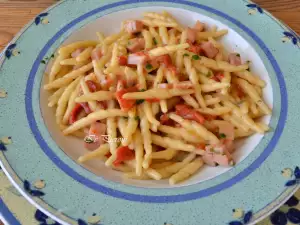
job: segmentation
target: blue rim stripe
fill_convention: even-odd
[[[206,197],[228,188],[239,182],[245,178],[261,165],[274,149],[283,131],[287,117],[288,101],[286,86],[282,72],[276,60],[270,51],[261,39],[251,30],[240,22],[224,13],[210,7],[196,3],[183,0],[173,0],[172,2],[186,5],[202,9],[215,14],[224,18],[246,32],[260,47],[262,49],[272,65],[277,77],[279,83],[281,95],[281,104],[282,102],[278,125],[275,130],[274,135],[266,148],[260,156],[248,167],[234,177],[220,184],[200,191],[186,194],[163,196],[152,196],[132,194],[112,189],[92,181],[82,176],[71,168],[59,158],[57,156],[48,145],[41,135],[34,117],[33,110],[32,95],[34,79],[40,65],[40,62],[57,39],[75,25],[87,18],[105,10],[119,6],[128,4],[146,2],[171,2],[166,0],[129,0],[127,1],[117,2],[100,7],[89,12],[70,22],[51,38],[41,51],[33,65],[28,79],[25,96],[25,102],[27,118],[31,129],[38,143],[47,156],[63,171],[73,178],[84,185],[96,191],[102,192],[104,194],[123,199],[140,202],[157,203],[180,202]]]
[[[0,199],[0,212],[1,214],[9,225],[21,225],[20,223],[11,212],[7,207],[1,198]]]

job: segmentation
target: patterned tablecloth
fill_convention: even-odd
[[[28,202],[25,198],[21,196],[18,192],[12,185],[4,174],[2,170],[0,170],[0,215],[2,210],[9,210],[13,213],[9,217],[14,217],[20,224],[25,225],[38,225],[36,224],[45,225],[59,225],[58,223],[49,218],[38,210]],[[278,210],[269,217],[260,223],[258,225],[293,225],[297,224],[300,225],[300,205],[299,201],[300,197],[300,189],[293,197]],[[243,212],[238,210],[232,213],[237,217],[242,216]],[[234,225],[244,225],[242,224],[231,224]],[[9,225],[15,225],[14,223]]]

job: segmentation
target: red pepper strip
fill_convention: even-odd
[[[194,53],[198,55],[200,55],[201,51],[201,46],[199,45],[190,45],[190,46],[187,50]]]
[[[71,112],[71,114],[69,120],[69,124],[72,124],[77,121],[77,116],[81,111],[83,109],[81,105],[82,104],[77,103]]]
[[[159,102],[161,100],[157,98],[152,98],[154,99],[146,99],[146,101],[150,103]]]
[[[157,62],[162,63],[167,67],[172,66],[172,60],[170,56],[171,55],[166,54],[164,55],[158,56],[156,59]]]
[[[215,115],[204,115],[205,120],[210,121],[214,120],[218,117]]]
[[[162,125],[173,126],[174,125],[174,121],[169,118],[168,114],[164,114],[160,116],[160,121]]]
[[[86,113],[89,114],[92,112],[88,105],[88,103],[77,103],[74,107],[72,111],[71,110],[71,114],[69,120],[69,124],[72,124],[77,121],[77,117],[79,113],[83,110],[85,110]]]
[[[178,74],[178,70],[177,70],[176,66],[173,65],[172,60],[169,54],[165,54],[165,55],[158,56],[154,61],[157,63],[161,63],[165,65],[165,67],[173,73],[176,74]]]
[[[220,73],[218,73],[216,74],[211,78],[217,82],[221,82],[224,77],[224,74]]]
[[[123,147],[119,147],[116,151],[116,159],[113,163],[114,166],[119,166],[122,162],[134,159],[135,157],[134,151],[132,150],[127,146],[121,146]]]
[[[187,42],[190,46],[187,50],[194,53],[198,55],[200,55],[200,54],[202,50],[201,46],[199,44],[195,44],[193,43],[189,40],[187,40]]]
[[[122,66],[127,66],[127,56],[125,56],[121,55],[120,57],[119,55],[119,65]]]
[[[122,110],[126,112],[130,110],[135,105],[136,101],[137,100],[125,99],[124,100],[123,95],[129,92],[134,92],[138,91],[137,87],[130,87],[132,88],[123,89],[116,92],[116,97],[119,103]]]
[[[202,150],[205,150],[205,145],[206,147],[205,143],[200,143],[198,144],[197,144],[196,148],[198,148]]]
[[[176,114],[184,118],[184,119],[193,120],[201,124],[203,124],[205,122],[205,118],[199,112],[195,110],[190,108],[189,106],[182,104],[180,105],[176,105]]]

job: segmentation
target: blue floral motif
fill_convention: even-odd
[[[0,140],[0,151],[6,151],[7,149],[7,148],[4,144],[4,142],[3,144]]]
[[[300,45],[300,39],[297,35],[292,32],[285,31],[283,32],[284,36],[282,39],[283,42],[290,41],[295,45]]]
[[[84,220],[80,219],[77,220],[78,224],[79,225],[88,225]]]
[[[249,223],[253,215],[252,211],[250,211],[246,213],[243,220],[244,224],[245,224]]]
[[[288,221],[287,220],[286,214],[279,210],[275,211],[270,217],[270,220],[273,225],[286,225]]]
[[[2,137],[4,138],[0,138],[0,151],[6,151],[7,149],[7,147],[6,146],[12,143],[12,138],[10,137]]]
[[[47,13],[43,13],[39,15],[35,18],[35,24],[38,25],[44,20],[42,19],[46,19],[44,18],[50,14],[46,12]]]
[[[294,208],[289,208],[287,212],[286,213],[280,210],[275,211],[270,217],[271,223],[274,225],[287,225],[288,221],[289,221],[294,224],[300,224],[300,212],[298,209]],[[289,207],[294,207],[298,205],[299,204],[299,200],[294,196],[293,196],[284,204],[287,205]]]
[[[286,182],[285,186],[289,187],[292,186],[293,186],[300,183],[300,168],[297,166],[294,170],[294,176],[295,178]]]
[[[233,221],[228,224],[230,225],[243,225],[243,223],[239,221]]]
[[[249,212],[246,212],[244,216],[242,221],[232,221],[228,224],[231,225],[244,225],[248,224],[251,220],[253,216],[253,212],[251,211],[247,211]]]
[[[45,214],[42,211],[38,210],[37,210],[35,214],[35,219],[40,222],[40,225],[61,225],[61,224],[55,221],[54,221],[51,219]]]
[[[248,4],[247,7],[251,10],[247,12],[249,12],[249,14],[251,14],[256,11],[257,11],[261,14],[263,14],[263,9],[256,4]]]
[[[299,199],[298,199],[294,196],[293,196],[284,204],[290,207],[294,207],[298,205],[299,203]]]
[[[290,208],[287,213],[288,214],[286,214],[289,221],[295,224],[299,224],[300,222],[300,211],[298,209],[294,208]]]
[[[6,50],[5,53],[6,58],[9,59],[12,57],[10,56],[16,55],[15,50],[15,49],[17,45],[15,43],[10,45],[9,45]],[[19,54],[19,52],[16,53]]]
[[[36,197],[41,197],[45,195],[45,193],[39,190],[32,189],[31,186],[30,182],[27,180],[25,180],[23,184],[23,187],[31,196]]]
[[[96,216],[95,212],[93,215],[93,216],[88,219],[88,222],[85,221],[81,219],[78,219],[77,222],[78,225],[87,225],[91,224],[96,225],[102,225],[98,222],[100,222],[100,217]]]

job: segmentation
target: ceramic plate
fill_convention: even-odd
[[[138,224],[157,225],[162,224],[183,225],[206,224],[210,225],[229,224],[254,224],[270,213],[296,191],[300,180],[299,162],[300,154],[298,150],[300,129],[298,118],[298,93],[300,65],[300,41],[298,35],[279,22],[257,5],[247,1],[212,0],[192,1],[179,0],[99,1],[68,1],[61,2],[36,17],[7,48],[1,62],[0,77],[0,97],[1,108],[0,121],[1,151],[0,155],[1,165],[11,181],[27,199],[45,213],[63,224],[84,224],[91,223],[107,225],[128,224]],[[51,63],[53,53],[60,45],[83,39],[96,39],[95,31],[101,31],[108,34],[118,31],[122,20],[130,18],[139,18],[144,11],[160,11],[167,10],[172,14],[184,25],[191,25],[198,19],[205,22],[210,26],[215,25],[229,30],[229,34],[222,41],[228,50],[240,52],[243,58],[252,61],[251,69],[268,82],[263,94],[266,100],[273,109],[272,116],[263,118],[272,129],[265,136],[255,135],[239,143],[240,149],[236,154],[237,165],[231,169],[213,168],[206,168],[187,182],[171,187],[165,181],[155,182],[131,182],[122,180],[120,173],[110,171],[96,161],[83,166],[75,161],[84,151],[78,140],[63,137],[56,127],[52,111],[46,107],[47,94],[41,89],[44,81],[44,73]]]
[[[27,201],[16,189],[9,181],[2,171],[0,169],[0,196],[1,194],[0,203],[0,218],[5,224],[14,225],[28,224],[33,225],[46,224],[59,225],[59,223],[54,221],[49,217],[36,208]],[[293,212],[297,212],[297,210],[300,210],[300,190],[298,190],[281,208],[259,223],[258,225],[276,225],[279,221],[283,221],[281,224],[291,225],[295,224],[293,219],[289,215]],[[238,208],[234,214],[235,218],[241,216],[241,212]],[[286,224],[282,218],[286,218],[289,222]]]

